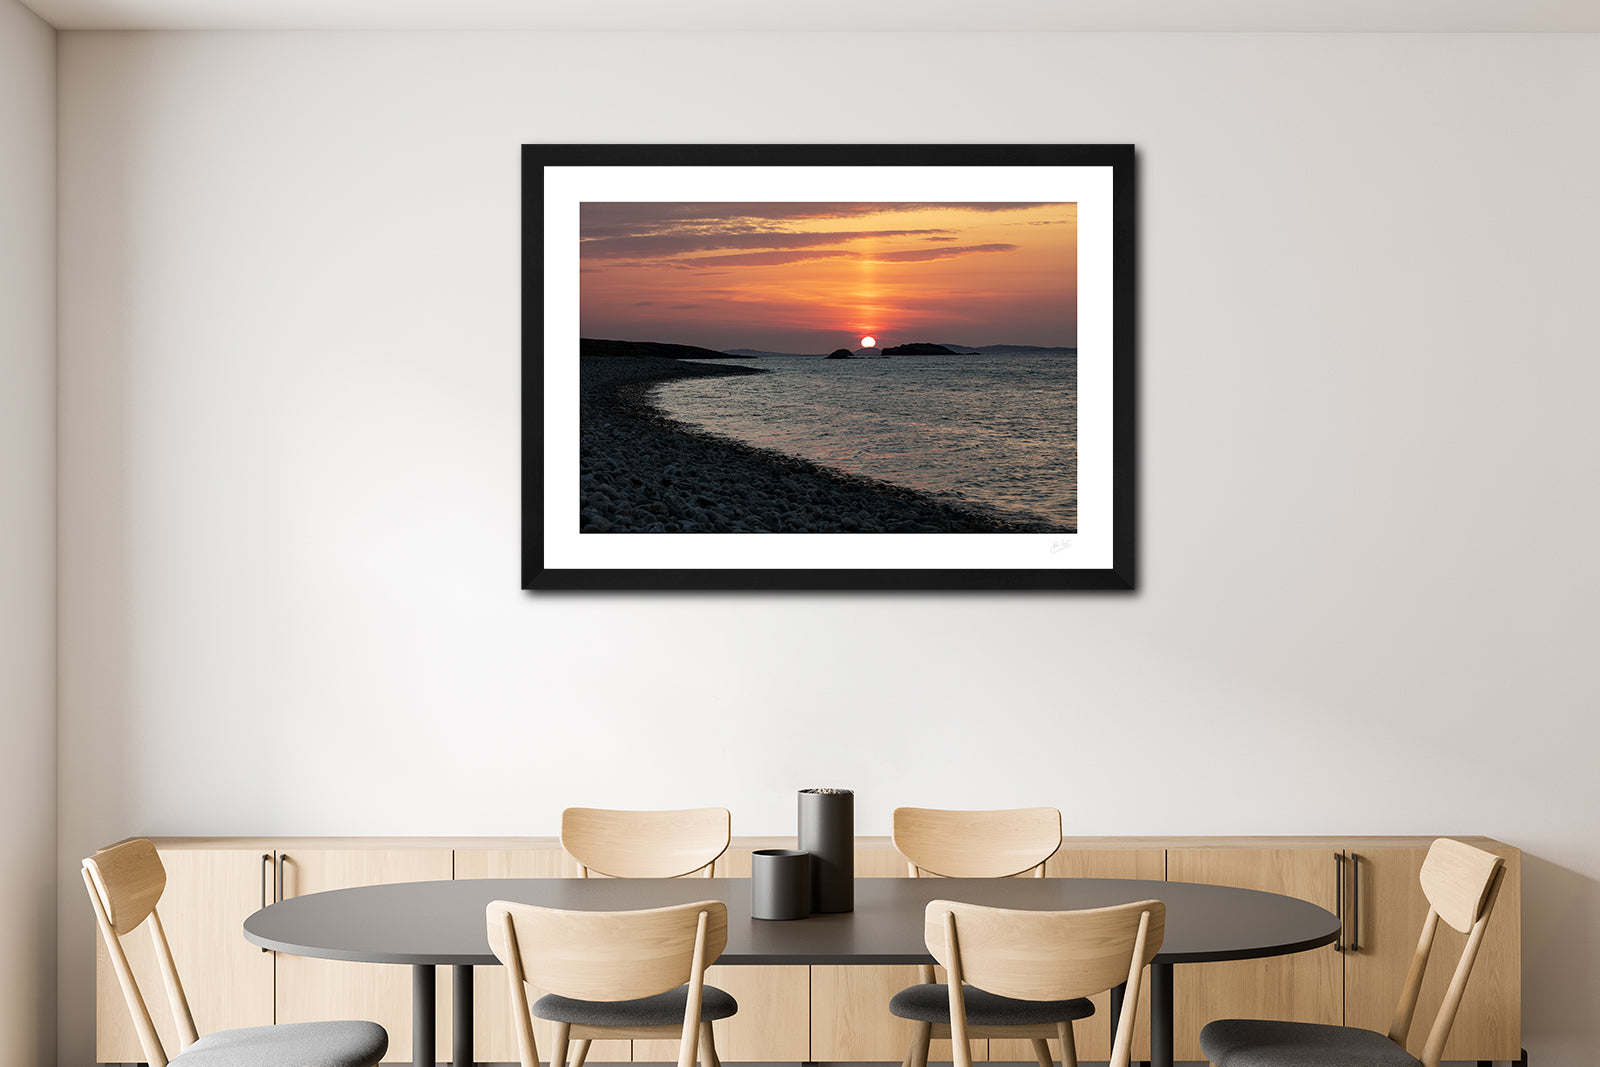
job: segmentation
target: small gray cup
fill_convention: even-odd
[[[774,920],[806,919],[810,912],[810,855],[804,851],[784,849],[753,850],[751,857],[752,867],[751,887],[752,897],[751,914],[753,919]]]

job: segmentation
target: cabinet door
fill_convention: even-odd
[[[1343,1023],[1341,956],[1331,944],[1311,951],[1264,959],[1175,966],[1175,1059],[1203,1060],[1197,1036],[1206,1022],[1221,1018],[1283,1019],[1330,1024]],[[1332,912],[1337,908],[1337,884],[1341,868],[1336,851],[1326,848],[1237,848],[1176,849],[1167,851],[1167,878],[1171,881],[1225,885],[1278,893],[1305,899]]]
[[[519,1057],[511,1011],[507,973],[504,967],[478,967],[474,969],[474,1059],[481,1063],[515,1062]],[[475,878],[573,878],[581,876],[576,862],[559,847],[528,849],[456,850],[455,855],[455,878]],[[594,1041],[586,1062],[627,1062],[631,1056],[631,1044],[628,1040]],[[554,1044],[550,1022],[534,1019],[535,1040],[540,1056],[547,1059]]]
[[[707,969],[707,981],[731,993],[738,1002],[739,1010],[733,1017],[714,1023],[716,1051],[723,1062],[804,1062],[814,1059],[810,1054],[809,967],[788,965],[783,966],[713,966]],[[678,1041],[640,1040],[633,1041],[633,1061],[675,1063],[678,1057]]]
[[[1347,937],[1356,947],[1344,953],[1346,1024],[1387,1032],[1429,907],[1418,880],[1427,847],[1350,849],[1353,886],[1346,910]],[[1520,1055],[1520,853],[1516,849],[1481,843],[1507,860],[1507,869],[1493,913],[1444,1052],[1444,1060],[1517,1060]],[[1466,941],[1465,935],[1440,922],[1406,1047],[1419,1056]]]
[[[811,1052],[813,1061],[903,1061],[914,1033],[913,1022],[890,1015],[888,1002],[897,991],[921,981],[918,966],[811,966]],[[947,1062],[953,1059],[949,1040],[935,1040],[930,1047],[929,1062]],[[973,1061],[988,1060],[990,1042],[984,1038],[970,1040]],[[943,983],[946,976],[942,968],[936,969],[936,981]]]
[[[170,849],[158,851],[167,873],[167,885],[157,909],[200,1035],[222,1029],[273,1023],[274,955],[244,940],[242,929],[243,920],[266,903],[271,862],[263,863],[261,850],[231,849],[202,850]],[[97,933],[97,1024],[96,1057],[98,1062],[138,1062],[146,1060],[104,944]],[[147,925],[141,925],[122,941],[168,1057],[176,1056],[179,1046]]]
[[[276,999],[278,1023],[350,1019],[369,1019],[387,1028],[390,1040],[386,1061],[409,1062],[412,1058],[411,1023],[412,967],[318,959],[278,953]],[[452,877],[452,852],[448,849],[292,849],[281,855],[284,898],[355,886],[414,881],[447,880]],[[448,1060],[451,1029],[450,969],[442,968],[437,983],[437,1060]]]
[[[1146,879],[1159,882],[1165,878],[1165,850],[1161,848],[1104,848],[1084,849],[1065,847],[1046,863],[1045,877]],[[1111,1036],[1117,1024],[1109,1009],[1109,994],[1101,994],[1091,998],[1096,1007],[1096,1015],[1075,1024],[1075,1041],[1080,1059],[1090,1061],[1110,1060]],[[1149,1056],[1149,991],[1147,970],[1144,977],[1135,1024],[1131,1057],[1136,1060],[1147,1060]],[[1034,1057],[1030,1042],[1017,1040],[990,1040],[989,1058],[996,1061],[1032,1061]],[[1151,896],[1159,898],[1159,889],[1153,886]]]
[[[902,1061],[913,1037],[913,1023],[891,1015],[887,1007],[894,993],[921,980],[918,966],[811,966],[811,1060],[816,1061]],[[855,873],[857,877],[908,877],[907,861],[889,844],[855,848]],[[929,1056],[931,1063],[953,1060],[949,1040],[933,1041]],[[988,1060],[988,1040],[976,1038],[970,1042],[973,1060]],[[939,967],[935,980],[944,982],[944,971]]]

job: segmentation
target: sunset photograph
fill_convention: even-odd
[[[584,337],[674,341],[715,349],[746,349],[801,353],[861,347],[869,336],[884,345],[957,339],[972,345],[1076,346],[1076,204],[1010,204],[586,203],[581,206],[581,324]]]
[[[584,202],[578,206],[580,533],[1076,533],[1077,527],[1078,204],[1071,202]]]

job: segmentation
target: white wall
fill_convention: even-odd
[[[55,601],[55,174],[55,31],[14,0],[0,0],[0,219],[0,720],[5,724],[0,749],[0,836],[5,848],[5,874],[0,879],[0,1063],[49,1063],[55,1059],[56,892]]]
[[[1597,923],[1594,634],[1597,500],[1593,294],[1600,291],[1600,145],[1593,136],[1600,40],[1588,36],[71,34],[62,44],[62,878],[91,848],[129,834],[548,834],[564,804],[729,805],[737,834],[789,832],[797,786],[855,786],[861,832],[882,833],[894,804],[1059,804],[1072,833],[1486,833],[1525,848],[1526,1043],[1538,1063],[1585,1063],[1600,1040]],[[1136,142],[1142,154],[1142,588],[1137,595],[524,595],[518,587],[518,145],[533,142]],[[63,881],[62,1062],[91,1059],[90,928],[75,884]]]

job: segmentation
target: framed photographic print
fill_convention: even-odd
[[[633,589],[1132,589],[1135,585],[1135,156],[1132,145],[525,145],[523,149],[523,589],[536,590]]]

